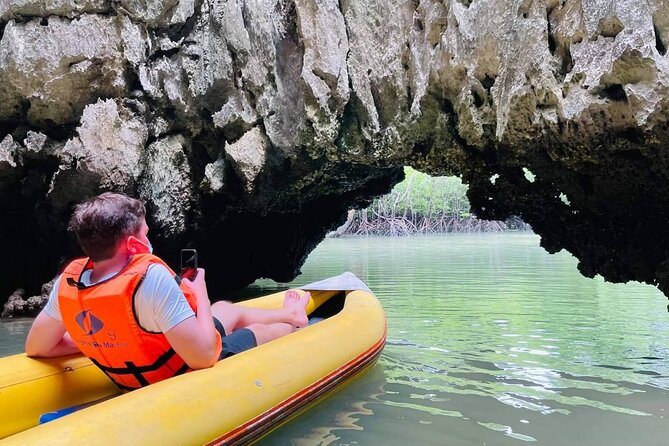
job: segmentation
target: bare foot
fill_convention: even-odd
[[[308,318],[306,314],[306,308],[310,299],[310,293],[306,292],[301,297],[297,290],[289,290],[285,292],[284,304],[284,308],[290,309],[290,323],[298,328],[305,327],[308,323]]]

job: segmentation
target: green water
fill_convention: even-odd
[[[576,270],[577,261],[567,253],[549,255],[539,247],[539,237],[525,233],[494,235],[456,235],[402,238],[347,238],[325,240],[310,256],[296,284],[311,282],[349,270],[365,281],[381,300],[388,316],[388,341],[377,367],[304,415],[266,437],[260,445],[519,445],[531,442],[548,445],[669,445],[669,420],[663,419],[669,407],[669,317],[666,298],[653,287],[637,284],[609,284],[600,279],[585,279]],[[29,320],[0,323],[0,356],[20,351]],[[251,292],[275,289],[278,285],[266,280],[254,283]]]

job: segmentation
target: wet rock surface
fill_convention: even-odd
[[[577,256],[584,275],[600,274],[612,281],[642,280],[669,292],[668,180],[669,160],[666,149],[669,115],[669,5],[659,0],[642,3],[631,0],[463,1],[295,0],[45,1],[0,1],[0,207],[0,228],[6,240],[0,296],[22,287],[33,293],[56,272],[57,265],[77,251],[64,229],[74,202],[106,190],[123,191],[146,200],[155,250],[176,265],[179,247],[198,247],[203,265],[216,272],[207,276],[216,292],[261,278],[293,279],[306,256],[328,231],[343,223],[350,207],[363,206],[401,179],[404,164],[432,174],[460,174],[470,186],[469,198],[478,217],[500,220],[517,214],[542,236],[542,245],[551,252],[565,248]]]
[[[0,317],[4,318],[15,317],[35,317],[46,304],[50,293],[55,283],[55,279],[46,283],[42,287],[39,295],[29,297],[25,299],[25,290],[21,289],[17,289],[12,293],[4,304]]]

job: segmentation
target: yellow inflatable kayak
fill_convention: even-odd
[[[245,444],[256,440],[308,407],[337,387],[372,366],[382,351],[386,335],[385,314],[376,297],[351,273],[302,287],[311,291],[312,298],[307,308],[310,318],[324,319],[294,333],[224,360],[211,368],[188,373],[123,395],[87,358],[76,356],[40,360],[28,358],[23,354],[0,359],[0,445],[54,445],[89,444],[102,445],[168,445]],[[42,414],[102,399],[106,399],[45,424],[37,424]],[[242,305],[266,308],[281,307],[284,292],[238,303]]]

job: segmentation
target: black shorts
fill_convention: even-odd
[[[254,334],[249,328],[243,328],[236,330],[227,336],[225,330],[219,319],[213,318],[215,329],[220,333],[222,340],[222,350],[218,360],[221,360],[233,355],[250,349],[257,346],[257,342]]]

